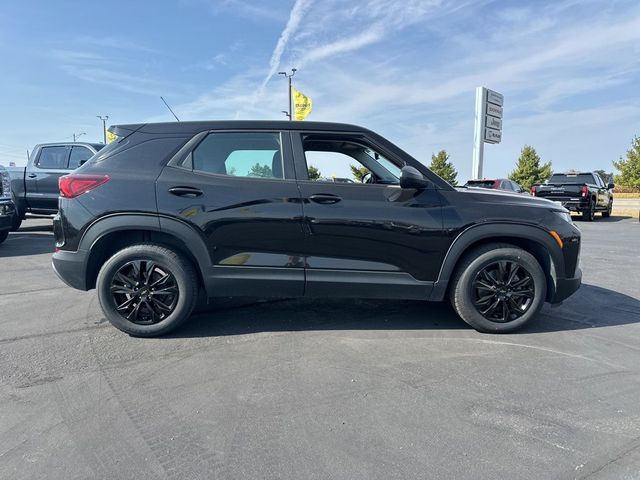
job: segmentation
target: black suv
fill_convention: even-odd
[[[81,290],[97,289],[103,312],[114,326],[134,336],[152,336],[166,333],[187,319],[198,302],[217,297],[239,296],[400,298],[439,301],[449,297],[456,311],[470,325],[483,332],[510,332],[535,317],[545,301],[558,303],[578,289],[582,278],[578,263],[581,236],[566,210],[550,201],[487,190],[455,189],[405,152],[377,134],[358,126],[329,123],[265,121],[223,121],[125,125],[109,129],[119,137],[76,171],[60,179],[60,206],[54,222],[56,245],[52,266],[67,284]]]

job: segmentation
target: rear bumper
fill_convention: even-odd
[[[55,272],[64,283],[73,288],[80,290],[87,291],[86,272],[86,253],[82,251],[75,252],[61,251],[56,251],[52,257],[52,265]]]
[[[572,200],[568,200],[550,199],[551,200],[559,203],[568,210],[576,212],[581,212],[584,210],[588,209],[589,203],[586,201],[579,200],[579,201]]]
[[[556,304],[561,302],[570,296],[578,290],[581,285],[582,275],[580,268],[576,268],[576,276],[573,278],[560,278],[556,279],[556,286],[555,293],[550,303]]]

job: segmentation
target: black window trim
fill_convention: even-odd
[[[194,174],[210,176],[221,178],[244,179],[267,181],[293,182],[297,181],[293,164],[293,155],[290,148],[291,142],[286,139],[290,136],[289,130],[267,129],[218,129],[203,131],[196,134],[181,148],[176,153],[168,162],[167,166],[188,171]],[[283,165],[283,173],[285,178],[273,178],[242,176],[238,176],[219,174],[194,169],[191,160],[191,168],[186,167],[184,163],[192,154],[195,149],[211,134],[217,133],[277,133],[280,137],[280,146]]]

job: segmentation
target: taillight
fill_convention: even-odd
[[[588,195],[588,187],[585,185],[583,185],[581,189],[581,196],[583,197],[587,197]]]
[[[59,186],[60,196],[67,198],[75,198],[109,181],[110,177],[106,175],[74,174],[69,174],[59,178]]]
[[[537,193],[536,186],[532,186],[531,189],[531,194],[532,196],[536,196]]]

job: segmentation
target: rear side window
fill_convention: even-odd
[[[236,132],[210,133],[193,151],[191,157],[193,170],[214,174],[234,176],[283,179],[283,161],[280,134],[273,132],[244,133]]]
[[[51,146],[49,147],[43,147],[38,158],[37,167],[44,169],[67,169],[67,157],[69,153],[69,147],[65,146]]]
[[[94,154],[91,150],[83,146],[73,146],[71,150],[68,167],[70,169],[75,169],[79,167],[81,162],[85,161],[92,157]]]

